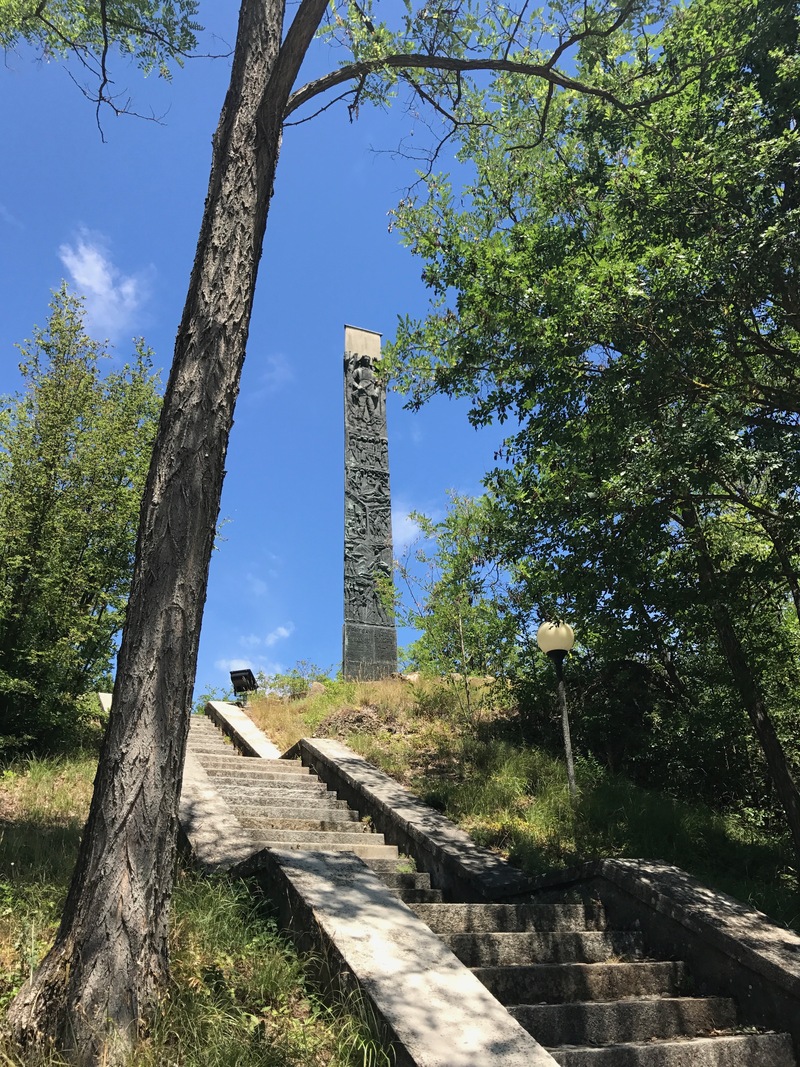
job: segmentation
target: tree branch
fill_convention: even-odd
[[[357,88],[351,87],[324,104],[311,114],[297,120],[284,122],[284,128],[294,127],[308,122],[315,118],[340,102],[357,93]],[[351,105],[348,105],[348,110],[350,110]]]
[[[588,27],[581,31],[572,35],[560,43],[553,53],[547,65],[554,67],[565,51],[589,37],[606,38],[622,27],[624,23],[633,11],[635,4],[631,3],[621,8],[616,20],[604,29],[596,29]]]
[[[480,59],[462,59],[442,56],[440,57],[413,53],[407,54],[399,53],[376,59],[348,64],[306,84],[289,96],[284,113],[284,119],[309,100],[345,82],[364,78],[371,73],[386,69],[406,70],[411,69],[441,70],[458,72],[489,71],[513,73],[540,78],[556,86],[599,98],[627,112],[629,106],[608,90],[582,82],[563,73],[546,64],[488,57]]]

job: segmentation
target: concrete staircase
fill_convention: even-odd
[[[318,850],[352,852],[370,866],[387,886],[406,903],[442,902],[441,891],[432,889],[429,874],[411,871],[408,859],[400,857],[397,846],[386,844],[383,835],[372,831],[344,801],[340,800],[312,773],[297,760],[266,760],[243,757],[229,744],[211,720],[204,716],[192,716],[187,751],[197,758],[216,789],[225,800],[241,826],[249,832],[254,850],[269,847],[292,850]]]
[[[245,758],[235,752],[209,718],[192,717],[188,747],[251,839],[253,849],[318,850],[355,853],[436,933],[511,1015],[563,1067],[798,1067],[789,1034],[738,1032],[735,1004],[728,998],[691,996],[691,978],[682,962],[648,959],[640,931],[609,928],[603,906],[595,902],[539,904],[442,903],[442,891],[432,888],[429,875],[407,871],[408,862],[364,821],[297,760]]]
[[[608,929],[603,909],[598,903],[524,905],[474,904],[413,904],[413,910],[473,972],[529,1033],[565,1067],[795,1067],[792,1045],[788,1035],[736,1033],[736,1008],[729,998],[689,996],[690,979],[682,962],[646,960],[640,932]]]

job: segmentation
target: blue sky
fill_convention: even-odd
[[[393,337],[398,315],[422,313],[427,299],[417,263],[388,229],[388,214],[414,180],[414,164],[391,153],[401,139],[425,134],[401,105],[388,115],[365,107],[354,124],[341,104],[313,121],[286,131],[262,260],[244,375],[230,444],[222,505],[223,539],[212,561],[197,677],[198,690],[226,686],[230,667],[248,665],[268,673],[289,668],[301,658],[335,670],[341,661],[343,501],[342,349],[345,322]],[[186,291],[208,178],[210,145],[227,84],[230,60],[192,60],[167,84],[143,79],[135,68],[116,67],[117,87],[130,91],[137,109],[163,116],[161,123],[104,115],[102,143],[93,111],[62,67],[24,50],[6,56],[0,79],[2,138],[7,158],[0,174],[0,393],[13,393],[20,385],[16,344],[46,319],[50,292],[64,279],[87,300],[87,327],[94,337],[110,339],[121,362],[131,355],[130,337],[144,335],[166,377]],[[448,489],[475,494],[502,435],[496,430],[475,431],[467,423],[464,405],[440,401],[415,414],[403,410],[401,397],[389,396],[388,413],[396,554],[412,531],[409,510],[442,515]],[[204,6],[200,18],[221,39],[209,48],[220,51],[235,38],[235,5]],[[329,65],[320,44],[311,61],[319,72]]]

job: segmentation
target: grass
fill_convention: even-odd
[[[374,1036],[375,1025],[366,1006],[354,995],[331,1006],[314,993],[311,981],[315,968],[314,958],[300,956],[278,931],[268,904],[253,887],[221,878],[206,878],[186,870],[179,870],[173,899],[171,938],[172,978],[150,1031],[130,1059],[129,1067],[257,1067],[388,1067],[392,1060]],[[0,1015],[47,949],[55,934],[91,793],[96,757],[80,755],[70,758],[22,762],[6,769],[0,777]],[[22,1067],[13,1050],[0,1044],[0,1066]],[[47,1062],[54,1067],[60,1062],[54,1056]]]
[[[578,800],[570,801],[563,761],[524,740],[513,710],[493,710],[488,690],[470,719],[452,686],[427,680],[414,685],[397,679],[378,683],[335,683],[322,692],[294,702],[270,698],[255,702],[251,714],[282,750],[303,736],[336,736],[457,822],[479,842],[499,852],[531,874],[557,870],[594,857],[621,856],[659,860],[679,866],[712,887],[718,888],[768,913],[775,920],[800,931],[800,900],[788,839],[777,839],[752,829],[734,814],[716,812],[704,804],[641,788],[591,761],[577,760]]]

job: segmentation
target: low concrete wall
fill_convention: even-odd
[[[533,898],[545,899],[572,887],[602,900],[612,924],[628,927],[634,924],[642,930],[648,950],[665,958],[684,959],[689,965],[698,993],[731,996],[738,1002],[741,1023],[790,1032],[800,1059],[800,936],[771,922],[768,917],[722,892],[710,889],[677,867],[654,861],[619,859],[606,859],[536,880],[537,892]]]
[[[343,970],[372,1003],[385,1034],[395,1047],[398,1067],[556,1067],[556,1060],[521,1027],[431,930],[379,880],[361,860],[348,853],[266,849],[234,868],[231,875],[256,878],[279,906],[281,922],[302,949],[315,951],[319,959],[322,980],[347,990]]]
[[[363,816],[368,815],[379,832],[383,833],[386,840],[414,859],[418,869],[429,872],[434,885],[442,891],[446,899],[465,901],[488,901],[522,893],[530,888],[530,879],[495,854],[479,846],[449,820],[426,805],[406,789],[340,742],[320,739],[303,739],[285,755],[292,758],[299,755],[302,761]]]
[[[205,708],[205,713],[231,740],[237,749],[245,756],[273,759],[280,758],[280,751],[255,724],[243,710],[234,704],[222,701],[209,701]]]

